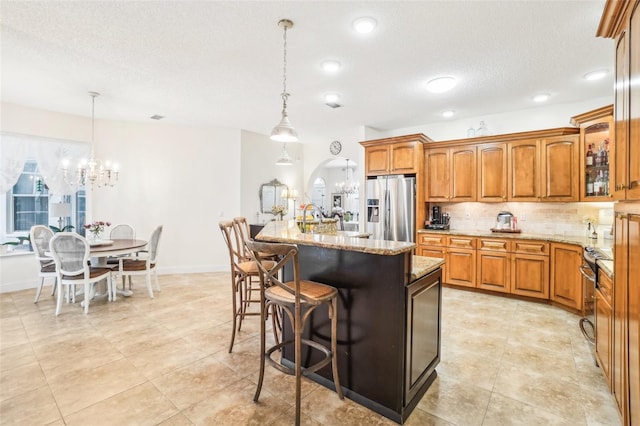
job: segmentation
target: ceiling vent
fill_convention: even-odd
[[[324,104],[328,106],[331,108],[337,108],[342,107],[342,105],[336,102],[328,102]]]

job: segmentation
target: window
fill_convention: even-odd
[[[33,225],[48,225],[53,222],[57,225],[57,218],[49,218],[49,208],[50,198],[49,189],[45,183],[38,169],[37,161],[29,160],[25,164],[23,171],[15,185],[7,193],[6,207],[7,213],[6,234],[12,234],[16,233],[21,234],[28,233]],[[55,201],[60,201],[72,204],[72,217],[75,218],[75,223],[83,224],[86,216],[85,190],[77,191],[72,203],[72,197],[67,195],[59,197]],[[76,227],[76,231],[84,235],[84,227]],[[69,219],[65,218],[64,226],[68,224]]]
[[[26,161],[23,172],[14,186],[8,195],[12,199],[7,204],[12,213],[6,215],[12,219],[7,228],[9,232],[16,232],[29,231],[31,226],[39,224],[48,225],[48,210],[49,198],[48,189],[38,171],[36,161]]]

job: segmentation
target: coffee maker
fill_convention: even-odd
[[[425,229],[449,230],[450,216],[448,213],[442,213],[440,206],[432,206],[431,220],[425,225]]]

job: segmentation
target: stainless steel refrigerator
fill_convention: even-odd
[[[367,210],[366,224],[367,232],[372,234],[369,238],[374,239],[414,242],[415,228],[415,198],[416,178],[399,175],[381,176],[367,180],[366,190]]]

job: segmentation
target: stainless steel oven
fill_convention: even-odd
[[[584,285],[583,292],[583,317],[579,321],[579,326],[584,336],[591,344],[595,345],[596,338],[595,317],[595,290],[598,286],[598,260],[611,260],[611,257],[606,254],[602,251],[593,247],[586,247],[583,252],[583,263],[578,270],[586,280],[583,280]]]

